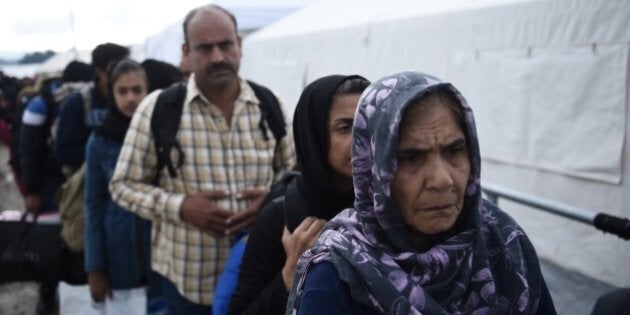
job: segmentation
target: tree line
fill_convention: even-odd
[[[47,60],[56,54],[53,50],[47,50],[43,52],[34,52],[25,54],[18,62],[18,64],[26,64],[39,63],[43,62]]]
[[[26,53],[21,59],[17,60],[4,59],[0,58],[0,64],[8,65],[9,64],[29,64],[40,63],[44,62],[56,54],[57,53],[51,50],[46,50],[46,51]]]

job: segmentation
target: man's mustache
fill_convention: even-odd
[[[232,65],[225,63],[218,63],[216,64],[212,64],[207,67],[207,71],[210,75],[211,74],[218,71],[228,70],[234,72],[236,72],[236,70]]]

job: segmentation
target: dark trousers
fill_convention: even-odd
[[[166,278],[160,275],[163,292],[162,292],[167,305],[167,314],[170,315],[209,315],[212,311],[211,305],[204,305],[193,303],[180,294],[174,284]]]
[[[594,315],[626,315],[630,314],[630,302],[628,302],[630,299],[630,288],[619,288],[605,294],[599,298],[598,298],[591,314]]]

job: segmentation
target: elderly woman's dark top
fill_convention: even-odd
[[[365,314],[378,314],[378,312],[354,300],[350,293],[350,288],[341,279],[334,265],[328,262],[323,262],[314,265],[308,274],[305,281],[303,297],[300,302],[299,315],[322,314],[330,315]],[[544,281],[542,283],[540,301],[536,313],[538,315],[555,315],[556,313],[550,293]]]

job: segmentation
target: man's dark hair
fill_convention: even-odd
[[[194,9],[189,12],[185,17],[183,24],[184,39],[184,43],[188,44],[188,32],[187,28],[190,22],[195,15],[201,10],[214,9],[218,10],[226,14],[232,21],[234,26],[235,32],[238,32],[237,20],[233,14],[227,10],[220,6],[212,4],[213,5],[205,5]]]
[[[347,79],[340,84],[332,94],[336,96],[354,94],[360,94],[369,86],[370,82],[366,79],[359,77],[355,77],[353,78]]]
[[[112,43],[105,43],[97,46],[92,52],[92,65],[95,69],[106,70],[109,65],[113,62],[129,57],[131,51],[126,47]]]
[[[94,75],[94,69],[89,64],[75,60],[69,63],[64,69],[62,73],[62,82],[88,82],[92,80]]]
[[[167,87],[176,82],[182,81],[183,77],[181,71],[175,66],[169,63],[153,59],[145,59],[141,64],[144,69],[148,79],[149,83],[149,87],[148,91],[149,93],[157,89],[163,89]]]

